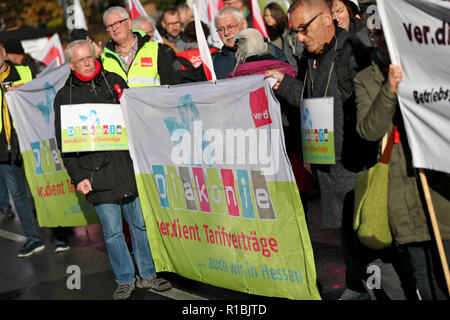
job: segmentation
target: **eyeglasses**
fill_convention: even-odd
[[[181,24],[181,21],[178,21],[176,22],[164,23],[168,26],[177,26]]]
[[[322,12],[313,17],[310,21],[303,25],[299,26],[297,30],[294,31],[298,34],[299,33],[303,35],[307,35],[308,31],[309,30],[307,30],[310,25],[318,16],[322,14]]]
[[[215,30],[220,34],[224,33],[226,29],[228,32],[232,32],[235,31],[239,24],[240,23],[235,23],[237,24],[230,24],[225,27],[220,27]]]
[[[90,62],[89,63],[94,61],[95,59],[95,57],[91,55],[92,56],[89,56],[79,59],[75,61],[72,61],[76,64],[80,64],[84,62],[86,65],[86,62]]]
[[[106,30],[108,31],[114,28],[119,26],[122,23],[127,20],[129,19],[127,18],[122,20],[121,20],[109,25],[106,25]]]

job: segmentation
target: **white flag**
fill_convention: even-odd
[[[195,22],[196,35],[200,53],[203,64],[203,66],[207,79],[216,81],[217,79],[214,69],[210,50],[200,20],[198,10],[196,2],[193,7],[193,10]]]
[[[251,11],[253,24],[253,28],[254,28],[260,31],[264,38],[266,38],[270,40],[268,34],[262,15],[261,10],[259,4],[257,0],[252,0],[251,3]]]
[[[68,7],[67,10],[67,22],[66,22],[68,30],[79,29],[83,29],[88,30],[88,29],[85,17],[79,0],[74,0],[74,4]]]

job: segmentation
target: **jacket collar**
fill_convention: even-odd
[[[224,55],[233,55],[234,57],[236,50],[233,46],[233,48],[228,47],[224,45],[223,45],[221,49],[221,53]]]
[[[390,55],[386,55],[386,57],[389,61],[383,61],[380,57],[384,55],[377,49],[373,51],[372,56],[372,64],[374,67],[374,72],[373,76],[375,81],[381,84],[382,83],[387,79],[387,75],[389,68],[390,61],[389,56]]]
[[[93,82],[97,84],[101,82],[103,79],[103,75],[101,74],[106,72],[103,68],[103,66],[100,61],[100,70],[96,76],[90,81],[83,81],[76,75],[74,71],[71,70],[69,77],[67,80],[65,85],[69,86],[72,85],[72,87],[78,86],[82,86],[86,83],[88,83]]]
[[[143,32],[139,30],[133,30],[133,34],[137,37],[138,45],[138,50],[142,48],[141,47],[145,46],[143,45],[150,40],[150,37]],[[111,38],[106,44],[105,47],[114,53],[116,44]]]
[[[9,61],[5,61],[6,64],[9,65],[10,69],[10,72],[7,78],[4,79],[4,82],[12,82],[20,80],[20,76],[17,70],[16,69],[14,64]]]

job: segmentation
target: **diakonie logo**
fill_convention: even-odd
[[[244,165],[257,166],[260,171],[265,175],[274,175],[278,172],[279,166],[279,155],[281,136],[280,129],[256,128],[251,128],[246,130],[240,129],[222,129],[222,130],[211,128],[204,130],[202,121],[193,121],[193,134],[186,129],[180,128],[173,131],[170,138],[175,145],[172,149],[171,154],[171,159],[174,164],[195,165]]]

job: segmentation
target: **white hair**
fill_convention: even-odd
[[[153,28],[155,28],[155,20],[147,16],[141,16],[133,20],[132,21],[132,29],[135,30],[140,30],[142,26],[145,22],[147,22],[152,25]]]
[[[64,52],[66,61],[71,62],[72,60],[72,48],[77,45],[84,44],[88,45],[91,51],[93,56],[95,57],[95,49],[93,45],[92,45],[90,41],[82,39],[83,40],[76,40],[69,43],[66,47]]]
[[[115,12],[119,14],[123,19],[128,19],[130,18],[130,14],[129,13],[125,8],[118,6],[114,6],[109,8],[104,12],[103,17],[103,21],[106,26],[106,19],[110,14]]]
[[[230,15],[233,15],[238,19],[239,23],[242,23],[245,19],[244,15],[242,11],[232,6],[227,6],[218,11],[218,12],[215,16],[214,21],[216,28],[217,26],[217,19],[222,19]]]

